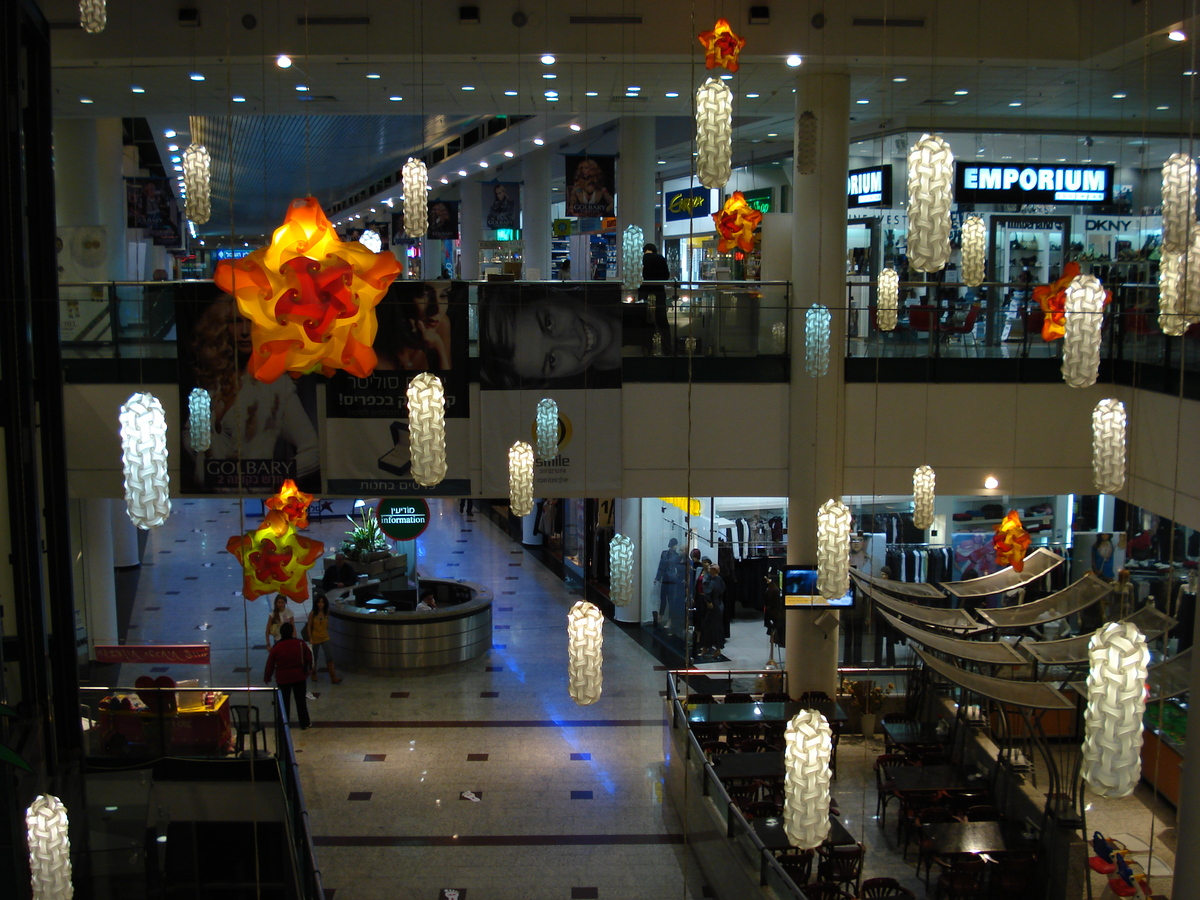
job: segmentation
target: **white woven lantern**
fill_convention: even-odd
[[[1127,423],[1125,406],[1120,400],[1109,398],[1098,402],[1092,413],[1093,443],[1093,470],[1095,487],[1099,492],[1112,494],[1121,490],[1125,483],[1126,457],[1126,427]]]
[[[632,538],[616,533],[610,543],[610,599],[615,606],[625,606],[632,602],[634,595],[634,543]]]
[[[517,516],[526,516],[533,510],[533,470],[534,454],[531,445],[522,441],[516,441],[509,450],[509,495],[511,512]]]
[[[210,193],[211,189],[211,160],[209,152],[203,144],[192,143],[185,149],[182,159],[184,186],[187,194],[185,208],[187,218],[198,225],[207,223],[211,215]]]
[[[656,332],[652,336],[652,357],[663,357],[662,335]]]
[[[1084,716],[1085,736],[1082,751],[1082,774],[1094,793],[1106,799],[1117,799],[1131,794],[1140,779],[1147,668],[1150,656],[1144,638],[1135,625],[1127,621],[1106,624],[1095,632],[1089,644],[1090,669],[1087,681],[1087,705]]]
[[[170,514],[169,475],[167,466],[166,423],[163,407],[156,397],[148,393],[134,393],[120,409],[119,417],[127,512],[132,522],[138,527],[146,530],[163,524]]]
[[[95,34],[103,32],[106,26],[106,0],[79,0],[80,26],[88,33]]]
[[[31,874],[31,884],[34,900],[71,900],[73,892],[68,819],[66,808],[58,798],[52,795],[38,795],[26,811],[25,817]]]
[[[559,414],[556,400],[545,398],[539,402],[536,413],[536,456],[540,459],[552,459],[557,456],[559,444]]]
[[[1163,251],[1161,256],[1159,275],[1159,309],[1158,324],[1163,333],[1170,336],[1182,336],[1190,325],[1183,313],[1185,302],[1185,286],[1183,280],[1184,271],[1187,264],[1187,255]]]
[[[638,288],[641,283],[643,249],[645,244],[643,228],[636,225],[628,225],[622,234],[622,270],[623,284],[626,289],[631,290]]]
[[[929,465],[923,465],[915,469],[913,476],[913,485],[914,503],[913,522],[915,527],[922,530],[928,529],[932,525],[934,516],[934,504],[936,477],[934,470]]]
[[[1192,242],[1192,232],[1196,224],[1195,210],[1196,206],[1197,171],[1196,164],[1190,156],[1184,153],[1174,153],[1162,166],[1162,237],[1163,257],[1168,253],[1181,254],[1187,252]]]
[[[908,158],[908,173],[907,182],[909,202],[908,213],[907,255],[910,269],[932,273],[944,269],[950,254],[950,212],[954,171],[954,158],[950,146],[941,138],[935,135],[925,134],[910,150]]]
[[[876,323],[879,330],[890,332],[895,330],[897,322],[899,295],[899,277],[896,270],[889,267],[882,270],[879,275],[878,282],[878,294],[876,316]]]
[[[812,849],[821,845],[829,835],[831,824],[829,818],[830,796],[830,760],[832,753],[832,730],[824,716],[816,710],[802,710],[786,725],[784,761],[784,831],[789,843],[798,849]]]
[[[1091,275],[1079,275],[1072,280],[1066,291],[1065,308],[1065,326],[1063,350],[1062,371],[1065,383],[1072,387],[1087,387],[1095,383],[1098,374],[1100,342],[1105,292],[1099,279]]]
[[[701,184],[709,188],[722,188],[729,180],[731,172],[732,98],[730,90],[720,78],[710,78],[698,89],[696,97],[696,118],[697,176]]]
[[[982,217],[973,214],[964,221],[961,234],[962,262],[962,275],[963,283],[972,287],[978,287],[984,280],[987,243],[985,223]]]
[[[687,355],[690,356],[695,353],[697,346],[697,337],[689,336],[684,339],[684,344]]]
[[[589,602],[581,600],[573,605],[568,616],[568,687],[571,698],[578,705],[589,705],[599,701],[602,689],[603,616],[598,608]]]
[[[841,598],[849,589],[849,538],[851,522],[850,510],[839,500],[830,499],[818,509],[817,542],[818,576],[817,589],[820,595],[826,599]]]
[[[407,388],[411,469],[414,480],[420,485],[426,487],[436,486],[446,477],[447,469],[445,438],[445,397],[443,383],[439,377],[430,373],[420,373],[413,378]]]
[[[421,237],[428,229],[428,183],[427,168],[424,162],[409,157],[402,170],[402,188],[404,192],[404,202],[403,206],[405,234],[410,237]]]
[[[378,254],[382,249],[382,239],[379,233],[371,229],[365,229],[359,237],[358,240],[364,247],[373,253]]]
[[[775,354],[784,354],[787,350],[787,328],[785,322],[775,322],[771,328],[771,339],[772,349]]]
[[[190,392],[188,399],[188,418],[187,437],[188,445],[193,451],[200,452],[207,451],[211,445],[212,424],[211,411],[211,397],[207,390],[197,387]]]
[[[823,305],[815,304],[806,311],[805,320],[805,371],[811,377],[820,377],[827,374],[829,365],[831,312]]]

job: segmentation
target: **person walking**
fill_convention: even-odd
[[[266,643],[271,647],[280,640],[281,629],[284,624],[294,625],[294,617],[287,605],[287,598],[281,594],[277,594],[274,599],[272,610],[267,621],[265,632]]]
[[[283,695],[284,712],[291,723],[291,703],[294,696],[301,730],[309,729],[311,723],[308,711],[305,686],[308,673],[313,663],[313,656],[307,644],[295,637],[293,622],[285,622],[280,628],[280,639],[269,653],[264,672],[264,683],[269,685],[274,675],[276,684]]]
[[[323,655],[331,683],[338,684],[343,680],[336,675],[335,662],[330,649],[328,625],[329,619],[329,604],[325,595],[314,598],[313,607],[307,625],[307,640],[311,644],[313,661],[311,678],[314,683],[318,681],[317,659]]]

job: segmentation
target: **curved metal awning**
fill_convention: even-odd
[[[980,629],[980,623],[964,610],[928,607],[886,595],[864,583],[860,583],[861,589],[881,606],[902,617],[936,627],[959,631],[975,631]]]
[[[1063,563],[1063,557],[1045,548],[1040,547],[1024,559],[1023,571],[1017,572],[1011,567],[1007,567],[997,572],[970,580],[954,582],[942,582],[941,587],[957,597],[973,597],[984,596],[1014,589],[1030,583],[1036,580]]]
[[[919,598],[945,600],[945,593],[933,585],[926,583],[918,583],[902,582],[879,578],[851,569],[850,573],[853,578],[862,585],[872,587],[892,594]]]
[[[1148,702],[1174,697],[1189,691],[1191,687],[1191,655],[1194,649],[1190,647],[1172,658],[1148,668]]]
[[[1061,591],[1038,600],[1017,606],[992,609],[977,609],[976,614],[991,626],[1002,628],[1026,628],[1065,618],[1107,597],[1114,588],[1092,572],[1088,572],[1081,578]]]
[[[1028,665],[1028,660],[1014,649],[1012,645],[1005,641],[975,641],[935,634],[905,622],[881,610],[880,614],[895,628],[903,634],[929,648],[945,654],[974,662],[995,665]]]
[[[918,647],[915,651],[925,664],[948,680],[981,696],[1014,706],[1035,709],[1053,709],[1068,710],[1077,708],[1075,702],[1065,696],[1047,682],[1005,679],[977,674],[936,658]]]
[[[1023,641],[1019,646],[1039,663],[1046,665],[1068,665],[1088,662],[1088,646],[1093,634],[1088,633],[1053,641]],[[1121,620],[1134,623],[1148,641],[1158,638],[1176,624],[1176,620],[1151,606],[1146,606]]]

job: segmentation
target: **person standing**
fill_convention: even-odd
[[[290,724],[292,698],[295,698],[298,719],[302,730],[308,729],[311,723],[307,707],[305,683],[313,663],[313,656],[307,644],[294,636],[294,624],[286,621],[280,628],[280,640],[270,651],[264,671],[264,683],[269,685],[274,675],[276,684],[283,695],[284,710]]]
[[[675,561],[678,555],[676,548],[679,542],[677,538],[670,538],[666,551],[662,551],[654,581],[659,587],[659,605],[655,617],[655,623],[664,627],[668,627],[670,622],[668,600],[674,579]]]
[[[335,560],[326,570],[322,579],[322,587],[326,592],[338,588],[352,587],[357,582],[357,574],[346,558],[344,552],[338,551],[335,556]]]
[[[336,675],[335,662],[330,650],[328,625],[329,619],[329,607],[328,600],[324,595],[314,598],[312,612],[306,625],[308,633],[307,640],[312,646],[312,679],[314,683],[318,681],[317,668],[317,660],[323,654],[331,683],[336,684],[343,680]]]
[[[473,497],[464,497],[459,499],[459,508],[460,514],[467,516],[473,516]]]
[[[703,581],[703,593],[700,598],[700,604],[703,608],[700,643],[702,648],[700,655],[714,658],[720,655],[725,642],[724,631],[724,601],[725,585],[718,565],[708,565]]]
[[[649,242],[644,248],[642,270],[642,284],[639,290],[639,298],[648,304],[647,315],[648,321],[661,336],[665,345],[669,336],[669,328],[666,307],[666,288],[663,283],[671,280],[670,268],[666,259],[658,252],[655,244]]]
[[[272,610],[267,621],[265,633],[266,643],[271,647],[280,640],[282,626],[286,624],[294,627],[294,617],[287,605],[287,598],[281,594],[277,594],[274,599]]]

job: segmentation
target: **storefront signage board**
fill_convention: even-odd
[[[752,208],[763,213],[768,213],[773,212],[773,192],[772,188],[765,188],[756,190],[743,192],[743,196],[748,205]]]
[[[956,202],[1008,204],[1108,204],[1113,202],[1113,184],[1115,167],[1111,165],[1047,165],[1027,163],[1007,164],[975,162],[959,165],[956,170],[956,185],[955,198]]]
[[[135,645],[109,645],[95,644],[94,649],[95,661],[99,663],[119,664],[126,663],[149,664],[165,663],[206,665],[210,663],[210,646],[206,644],[157,644]]]
[[[691,219],[702,219],[713,214],[716,191],[702,187],[694,187],[670,192],[664,195],[664,216],[666,221],[677,221]]]
[[[377,514],[380,530],[389,537],[396,541],[413,540],[424,532],[429,524],[430,512],[428,504],[424,499],[418,498],[399,499],[383,498],[378,505]]]
[[[847,208],[856,208],[870,206],[890,206],[892,195],[892,165],[878,166],[849,170],[847,181]]]

